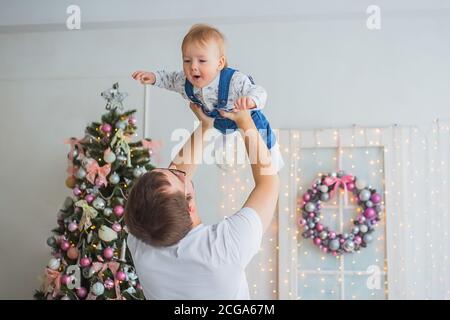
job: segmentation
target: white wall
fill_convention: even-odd
[[[382,29],[370,32],[365,26],[365,3],[349,1],[347,6],[337,6],[334,1],[320,1],[313,5],[288,0],[274,8],[251,1],[239,10],[217,11],[206,2],[196,1],[195,5],[206,5],[208,19],[202,19],[196,11],[185,11],[183,7],[155,2],[145,7],[141,0],[127,12],[101,1],[92,6],[87,2],[79,1],[88,23],[79,31],[64,30],[65,9],[62,5],[62,17],[51,0],[38,7],[20,2],[2,2],[0,36],[0,104],[3,115],[0,119],[1,178],[0,199],[0,299],[29,299],[38,284],[37,278],[48,261],[50,251],[45,242],[56,222],[56,214],[69,190],[64,186],[67,146],[63,145],[63,139],[72,136],[82,137],[85,126],[103,113],[104,102],[98,94],[117,80],[122,89],[130,93],[126,106],[138,108],[138,116],[142,121],[143,88],[128,77],[136,69],[180,69],[180,42],[189,25],[199,21],[213,23],[225,33],[229,41],[229,64],[251,75],[268,90],[269,100],[266,112],[274,128],[307,128],[351,125],[428,124],[435,118],[450,119],[450,43],[450,14],[444,2],[401,1],[391,5],[386,1],[379,1],[382,11]],[[194,122],[185,102],[174,94],[152,88],[150,109],[147,123],[149,136],[164,141],[163,164],[167,163],[171,148],[170,134],[174,128],[193,128]],[[200,211],[206,223],[218,220],[219,192],[217,170],[211,166],[201,168],[195,181],[199,195]],[[152,17],[139,12],[156,12]]]

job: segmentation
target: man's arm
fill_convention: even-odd
[[[189,178],[193,177],[198,163],[201,161],[203,153],[203,143],[205,140],[205,135],[206,131],[212,128],[214,119],[206,116],[202,111],[200,107],[195,104],[191,103],[190,106],[191,109],[200,121],[200,125],[196,129],[191,135],[184,145],[177,154],[169,166],[169,168],[174,168],[181,170],[185,172]]]
[[[254,123],[248,111],[245,110],[237,112],[225,112],[221,111],[221,115],[235,121],[243,136],[247,152],[251,165],[253,177],[255,182],[255,186],[244,205],[244,207],[249,207],[255,210],[262,220],[263,230],[264,232],[269,226],[275,211],[278,198],[279,188],[279,178],[275,170],[272,165],[271,160],[270,153],[256,128]]]

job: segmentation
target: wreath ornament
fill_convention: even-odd
[[[381,213],[383,209],[381,203],[382,197],[375,189],[370,186],[366,186],[365,181],[361,180],[350,174],[347,174],[343,171],[337,171],[321,176],[303,196],[300,200],[301,210],[301,216],[297,222],[303,229],[302,236],[305,238],[311,238],[314,244],[320,248],[325,253],[330,253],[336,256],[346,253],[351,253],[366,247],[373,239],[372,234],[375,226],[380,219]],[[352,221],[354,225],[350,232],[340,234],[321,224],[321,215],[320,210],[322,207],[321,203],[330,200],[340,188],[344,189],[344,197],[345,205],[347,205],[348,191],[353,192],[358,204],[358,217]]]

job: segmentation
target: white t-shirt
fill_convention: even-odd
[[[215,300],[250,299],[249,292],[245,271],[247,265],[260,248],[262,237],[262,222],[257,213],[251,208],[246,207],[215,225],[206,226],[201,224],[192,229],[178,244],[172,246],[160,248],[150,246],[135,238],[132,234],[128,234],[128,244],[139,279],[147,299],[208,299]]]

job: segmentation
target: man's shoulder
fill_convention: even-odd
[[[244,207],[232,215],[225,218],[225,219],[218,223],[218,225],[221,224],[227,225],[236,229],[241,230],[244,228],[250,228],[256,231],[262,230],[262,222],[260,217],[254,209],[250,207]]]

